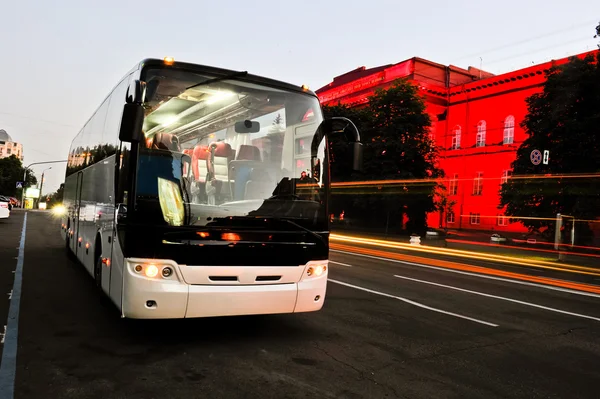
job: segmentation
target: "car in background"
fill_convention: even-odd
[[[493,243],[506,243],[509,241],[508,237],[501,235],[497,233],[495,233],[491,235],[490,240]]]
[[[15,204],[13,201],[13,198],[7,196],[1,195],[0,196],[0,201],[3,202],[7,202],[9,210],[13,210],[12,209]]]
[[[10,210],[12,207],[9,200],[7,201],[5,197],[0,197],[0,219],[7,218],[10,216]]]

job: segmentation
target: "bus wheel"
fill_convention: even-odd
[[[74,252],[71,250],[70,245],[70,237],[68,231],[67,232],[65,240],[65,250],[67,255],[69,259],[73,260],[76,258]]]
[[[102,287],[102,258],[100,254],[99,256],[97,256],[94,268],[94,277],[96,285],[101,291]]]

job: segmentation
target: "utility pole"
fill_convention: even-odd
[[[22,195],[21,208],[25,208],[25,201],[24,203],[25,197],[25,193],[27,178],[27,172],[31,166],[40,164],[44,164],[57,163],[67,162],[67,160],[59,160],[55,161],[48,161],[32,163],[28,165],[28,166],[24,168],[23,180]]]
[[[48,167],[50,168],[45,169],[42,173],[41,177],[40,190],[39,198],[42,198],[43,194],[43,190],[44,178],[45,171],[52,169],[52,167]],[[40,199],[38,199],[38,204],[39,206]]]

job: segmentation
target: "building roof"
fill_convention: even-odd
[[[0,130],[0,141],[11,142],[13,141],[11,137],[5,130],[1,129]]]

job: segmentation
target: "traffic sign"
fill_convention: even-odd
[[[549,150],[544,150],[543,157],[543,163],[544,165],[548,165],[549,161]]]
[[[530,155],[530,159],[533,165],[539,165],[542,161],[542,153],[538,150],[536,149],[532,151]]]
[[[19,189],[23,188],[23,182],[18,181],[17,183],[16,181],[16,188]]]

